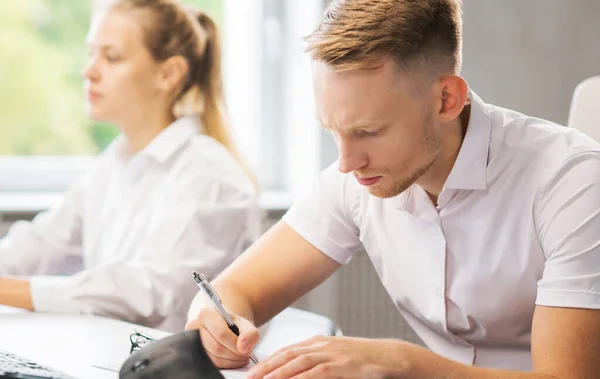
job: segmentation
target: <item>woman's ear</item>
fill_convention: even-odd
[[[189,71],[187,61],[182,56],[178,55],[169,58],[160,64],[158,78],[158,88],[166,92],[171,92],[183,85],[187,79],[188,73]]]
[[[441,105],[439,111],[440,120],[445,123],[453,120],[459,116],[463,109],[467,101],[468,93],[468,86],[466,82],[462,77],[453,75],[443,79],[439,84],[439,89],[441,92]]]

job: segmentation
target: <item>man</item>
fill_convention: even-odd
[[[397,340],[321,337],[288,347],[261,362],[252,371],[252,378],[422,378],[533,379],[600,378],[600,145],[576,131],[483,103],[459,75],[461,63],[461,17],[459,0],[339,0],[330,6],[317,30],[306,39],[314,62],[314,90],[318,117],[325,128],[333,133],[339,149],[339,162],[322,173],[311,193],[294,205],[284,217],[213,283],[241,331],[238,339],[202,297],[193,304],[188,328],[197,328],[213,361],[220,367],[242,366],[259,337],[256,328],[319,284],[364,247],[382,281],[401,313],[431,350]]]

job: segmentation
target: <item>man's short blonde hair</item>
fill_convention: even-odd
[[[381,63],[382,58],[393,57],[400,67],[411,72],[419,68],[433,71],[438,73],[459,74],[461,67],[461,49],[462,31],[461,0],[334,0],[326,10],[320,23],[314,32],[306,37],[307,49],[314,60],[324,63],[339,71],[348,70],[377,68]]]

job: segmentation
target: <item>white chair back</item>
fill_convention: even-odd
[[[586,134],[600,143],[600,76],[595,76],[584,80],[577,86],[574,92],[571,104],[568,121],[568,126],[576,129]]]

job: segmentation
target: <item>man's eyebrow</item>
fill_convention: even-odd
[[[344,131],[350,133],[354,133],[354,132],[375,127],[382,127],[386,125],[372,120],[368,120],[364,119],[366,120],[361,120],[351,125],[344,127]],[[326,130],[332,130],[335,128],[325,123],[318,119],[318,121],[322,128]]]
[[[381,126],[381,122],[378,122],[373,120],[367,119],[363,119],[365,120],[360,120],[356,122],[348,127],[349,130],[357,130],[366,129],[374,127],[378,127]]]

